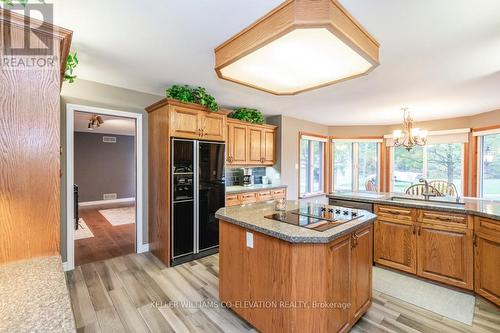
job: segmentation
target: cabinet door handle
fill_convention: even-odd
[[[415,235],[416,234],[416,230],[415,225],[412,225],[412,234]]]
[[[474,247],[477,247],[477,236],[475,233],[473,236],[473,243]]]
[[[418,228],[418,236],[422,235],[421,234],[421,230],[422,228],[420,225]]]
[[[448,217],[438,216],[434,217],[438,220],[443,221],[453,221],[453,219]]]

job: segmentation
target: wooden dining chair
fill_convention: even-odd
[[[377,191],[375,185],[375,183],[373,179],[368,179],[365,183],[365,189],[366,191],[375,192]]]
[[[456,196],[458,192],[454,184],[444,180],[434,180],[429,182],[429,185],[434,187],[435,188],[443,195]]]
[[[425,184],[414,184],[407,188],[405,192],[406,194],[413,195],[421,196],[426,191],[426,187]],[[442,196],[442,194],[434,187],[430,185],[429,186],[429,192],[437,196]]]

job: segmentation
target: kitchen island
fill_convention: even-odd
[[[353,218],[327,229],[323,227],[314,231],[311,227],[294,225],[268,218],[275,213],[273,202],[262,202],[249,205],[221,208],[215,215],[220,220],[219,271],[219,297],[222,302],[262,332],[346,332],[363,315],[371,304],[373,225],[376,216],[368,212],[359,210]],[[311,204],[287,201],[287,211],[316,208]],[[343,210],[338,212],[339,217],[345,214]],[[327,214],[331,206],[324,206]]]

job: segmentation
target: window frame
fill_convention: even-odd
[[[327,188],[327,167],[326,160],[327,162],[328,140],[328,136],[325,136],[311,133],[303,132],[299,132],[298,145],[298,198],[302,199],[325,195]],[[308,191],[301,193],[301,143],[302,139],[309,140],[309,151],[313,150],[312,149],[312,142],[322,142],[322,147],[321,154],[322,152],[321,175],[321,182],[320,180],[321,187],[320,191],[312,192],[312,188],[309,186]],[[313,154],[309,154],[308,168],[309,172],[309,183],[311,187],[312,185],[314,177],[314,173],[310,171],[314,166],[314,161]]]
[[[483,198],[483,182],[482,178],[483,164],[483,148],[484,136],[491,135],[500,134],[500,125],[487,126],[489,127],[476,128],[472,129],[473,141],[473,158],[475,159],[473,162],[471,194],[471,196],[479,198]]]
[[[345,137],[339,138],[331,136],[329,142],[331,146],[330,153],[330,182],[332,191],[335,191],[335,142],[347,142],[353,144],[352,159],[352,186],[350,191],[354,192],[369,192],[367,191],[359,191],[359,143],[363,143],[370,142],[377,143],[377,185],[376,189],[379,193],[382,188],[382,177],[383,173],[382,166],[382,150],[384,149],[383,142],[383,137]],[[338,191],[349,191],[349,190],[342,189]]]

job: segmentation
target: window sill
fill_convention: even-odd
[[[306,199],[315,197],[324,196],[327,194],[324,192],[319,192],[317,193],[308,193],[299,195],[299,199]]]

